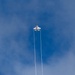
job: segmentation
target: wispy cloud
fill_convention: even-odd
[[[75,55],[71,52],[67,54],[66,53],[65,58],[64,56],[61,60],[54,64],[53,63],[46,65],[48,64],[44,64],[44,75],[51,75],[49,74],[54,75],[61,75],[59,74],[64,75],[62,74],[67,75],[72,75],[70,74],[74,75],[75,73],[74,69],[75,69],[74,65],[75,67]],[[31,75],[31,74],[35,75],[34,72],[35,74],[34,66],[24,66],[21,64],[19,64],[15,66],[15,70],[18,75],[21,75],[19,74],[24,75]],[[38,75],[41,75],[40,65],[36,64],[39,65],[37,67],[38,71]]]
[[[48,57],[47,64],[44,64],[44,75],[75,75],[74,67],[75,65],[75,56],[74,52],[75,46],[74,48],[75,43],[75,39],[74,41],[75,35],[75,28],[74,23],[75,25],[74,18],[75,20],[74,9],[74,0],[70,1],[72,0],[66,1],[68,0],[62,0],[64,1],[59,0],[58,2],[54,1],[41,1],[37,0],[27,1],[23,0],[16,2],[11,0],[11,1],[8,0],[3,6],[1,3],[0,10],[1,11],[0,14],[1,14],[0,17],[1,17],[0,20],[0,71],[2,75],[34,75],[34,65],[32,65],[33,60],[33,56],[31,52],[28,50],[30,49],[28,45],[30,44],[28,38],[29,38],[29,34],[31,34],[29,30],[32,25],[33,24],[37,22],[44,26],[45,31],[46,30],[48,30],[52,27],[54,27],[54,29],[53,33],[57,35],[53,38],[56,45],[57,44],[62,40],[61,38],[63,37],[64,39],[62,43],[61,44],[62,46],[60,46],[62,50],[61,52],[65,52],[64,56],[60,58],[60,57],[55,54],[51,57]],[[65,51],[63,47],[63,44],[66,46],[68,46],[65,43],[66,40],[71,41],[68,43],[71,43],[70,47],[68,48],[68,52]],[[38,67],[38,75],[41,75],[40,64],[36,63],[38,64],[37,69]],[[43,17],[44,13],[47,16]],[[48,39],[49,38],[52,36],[48,35]],[[49,34],[51,33],[49,32],[48,32]],[[31,62],[31,66],[30,64]],[[47,19],[44,19],[45,18]]]

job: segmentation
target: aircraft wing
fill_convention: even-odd
[[[37,26],[33,28],[35,31],[40,31],[42,29],[38,26]]]

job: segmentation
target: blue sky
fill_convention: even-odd
[[[75,1],[73,0],[41,0],[0,0],[0,75],[34,75],[34,67],[33,62],[34,64],[33,51],[33,26],[34,28],[37,23],[42,29],[41,31],[42,33],[42,41],[43,55],[44,71],[44,75],[75,75],[75,70],[74,72],[75,66],[75,46],[74,48],[75,42],[75,20],[75,3],[74,5]],[[39,32],[38,31],[36,35],[38,43],[35,45],[37,45],[37,54],[38,62],[37,60],[38,75],[41,75],[40,68],[39,48],[38,47],[39,47],[38,42],[39,44],[39,35],[38,37]]]

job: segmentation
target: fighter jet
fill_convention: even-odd
[[[40,31],[41,29],[38,25],[32,29],[34,29],[34,31]]]

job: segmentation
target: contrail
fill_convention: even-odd
[[[41,75],[43,75],[43,61],[42,48],[42,42],[41,33],[41,29],[38,25],[34,28],[32,29],[34,29],[33,33],[34,37],[34,58],[35,70],[35,75],[37,75],[37,70],[36,57],[36,53],[35,42],[36,44],[35,39],[35,31],[39,31],[40,33],[40,48],[41,60]]]
[[[43,58],[42,55],[43,57],[42,52],[42,42],[41,33],[41,29],[40,32],[40,47],[41,59],[41,69],[42,75],[43,75]]]
[[[35,70],[35,75],[37,75],[37,71],[36,60],[36,54],[35,43],[35,31],[33,31],[34,41],[34,58]]]

